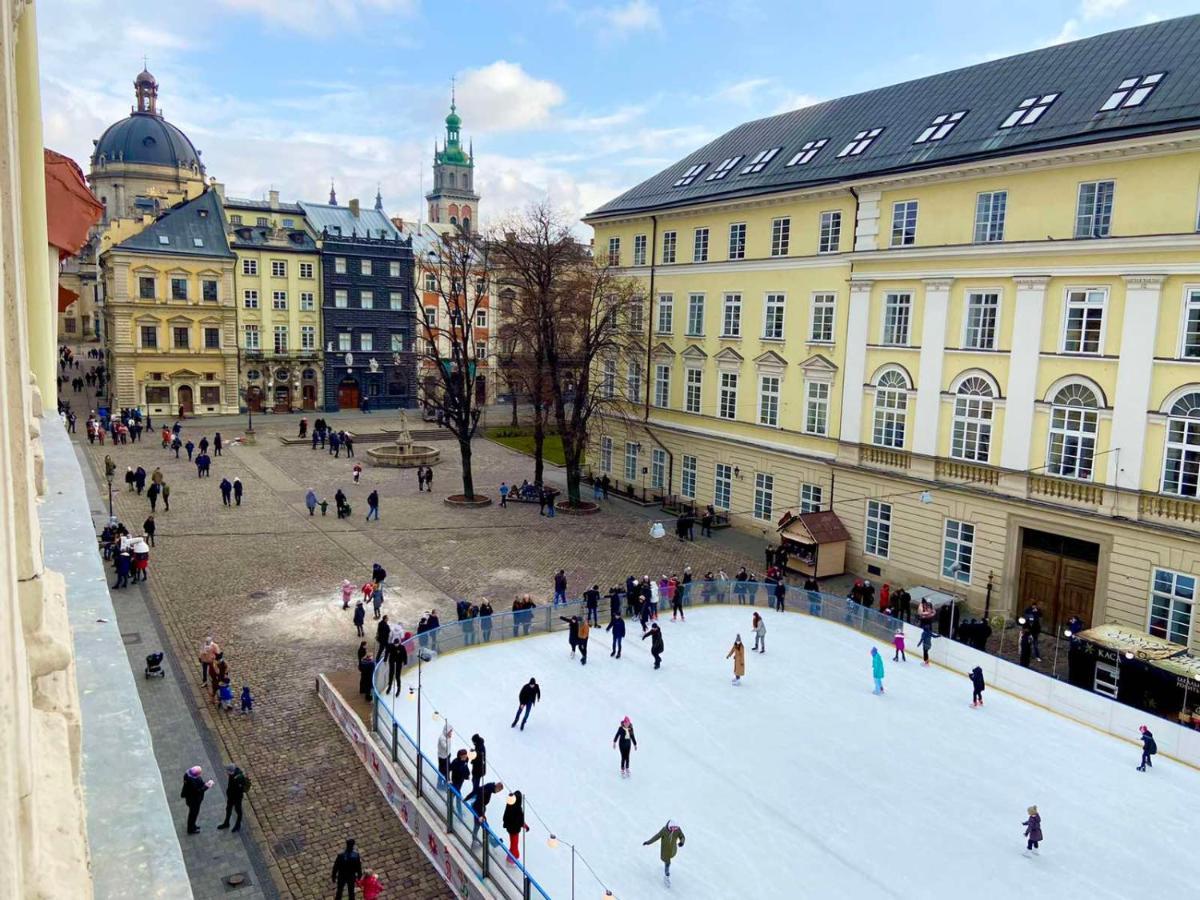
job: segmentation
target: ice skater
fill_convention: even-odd
[[[879,653],[877,648],[871,647],[872,667],[872,672],[875,686],[873,692],[874,694],[879,695],[884,693],[883,680],[885,674],[883,658]]]
[[[918,642],[918,646],[922,648],[923,658],[922,666],[929,666],[929,652],[931,647],[933,636],[932,627],[927,624],[922,627],[921,635]]]
[[[738,685],[745,672],[745,650],[739,633],[735,638],[735,642],[727,654],[726,659],[733,658],[733,684]]]
[[[1143,744],[1141,763],[1137,768],[1138,771],[1145,771],[1148,767],[1152,767],[1152,761],[1151,757],[1156,754],[1157,748],[1155,740],[1153,735],[1146,725],[1139,726],[1140,738]]]
[[[895,649],[893,661],[906,661],[905,646],[905,635],[902,628],[897,630],[893,636],[893,644]]]
[[[621,654],[622,642],[626,632],[626,624],[619,611],[615,611],[610,622],[605,631],[612,631],[612,650],[609,656],[620,659]]]
[[[523,711],[524,717],[520,724],[520,730],[523,730],[531,712],[533,705],[540,700],[541,692],[535,678],[531,677],[528,683],[522,686],[519,692],[519,706],[510,727],[516,727]]]
[[[972,708],[981,707],[983,704],[982,695],[985,688],[984,674],[981,667],[977,666],[970,672],[969,677],[973,686]]]
[[[487,771],[486,758],[486,748],[484,740],[478,733],[472,735],[471,740],[473,750],[468,753],[470,763],[472,788],[477,791]]]
[[[668,820],[661,830],[643,843],[644,847],[659,841],[660,847],[660,858],[664,865],[664,877],[666,884],[670,885],[670,870],[671,862],[677,854],[678,848],[684,846],[686,837],[679,826]]]
[[[643,634],[642,639],[651,638],[651,653],[654,659],[654,669],[661,669],[661,659],[664,648],[662,634],[657,622],[651,624],[650,630]]]
[[[755,641],[752,649],[761,653],[765,653],[765,635],[766,633],[765,622],[758,612],[754,611],[752,618],[752,629],[755,635]]]
[[[630,717],[624,717],[620,724],[614,737],[613,748],[620,750],[620,769],[622,777],[629,778],[629,763],[631,749],[636,749],[637,743]]]
[[[586,665],[587,659],[588,643],[591,627],[586,619],[578,620],[576,644],[580,652],[581,659],[580,660],[581,665]]]
[[[1037,855],[1039,844],[1043,838],[1040,817],[1036,805],[1028,808],[1028,819],[1022,823],[1025,827],[1025,835],[1027,839],[1027,846],[1024,856]]]
[[[578,645],[578,640],[580,620],[575,616],[560,616],[559,619],[568,624],[568,637],[570,649],[570,654],[572,661],[575,657],[575,653]]]

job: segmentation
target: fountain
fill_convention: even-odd
[[[368,448],[367,453],[370,463],[377,466],[406,468],[432,464],[438,461],[440,454],[438,449],[421,445],[414,445],[407,423],[405,410],[400,410],[400,424],[395,442],[377,447]]]

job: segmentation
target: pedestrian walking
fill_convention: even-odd
[[[503,814],[502,823],[504,829],[509,836],[509,856],[505,863],[512,865],[520,859],[520,837],[523,832],[527,832],[529,828],[525,821],[522,792],[518,790],[510,795]]]
[[[983,705],[982,695],[985,688],[985,683],[983,671],[981,667],[977,666],[968,674],[973,686],[972,708],[976,708]]]
[[[234,498],[237,506],[241,505],[243,494],[243,485],[239,478],[235,477],[232,485]]]
[[[516,727],[523,711],[524,717],[520,723],[520,730],[523,730],[528,719],[534,704],[541,699],[541,692],[535,678],[531,677],[528,683],[522,686],[519,692],[519,705],[510,727]]]
[[[351,838],[346,841],[345,849],[337,855],[332,866],[331,881],[337,886],[335,900],[341,900],[344,890],[350,900],[354,900],[355,885],[362,876],[362,868],[360,855],[355,848],[355,840]]]
[[[1027,809],[1028,818],[1023,823],[1027,840],[1027,847],[1024,856],[1037,855],[1039,845],[1043,838],[1040,815],[1035,804]]]
[[[643,640],[651,638],[651,654],[654,659],[654,669],[659,669],[661,666],[661,659],[664,649],[664,645],[661,630],[656,622],[651,624],[650,628],[642,637]]]
[[[366,521],[371,521],[373,517],[377,522],[379,518],[379,496],[377,490],[372,490],[367,498],[368,508],[368,512],[366,517]]]
[[[624,620],[621,616],[618,607],[617,611],[613,613],[611,620],[605,630],[612,632],[612,649],[609,657],[620,658],[621,654],[622,644],[626,631],[626,625]]]
[[[373,694],[373,675],[375,664],[375,658],[369,653],[361,658],[358,664],[359,676],[359,692],[367,702],[371,701]]]
[[[214,453],[217,457],[222,455],[223,441],[220,432],[216,432],[214,435],[213,444]]]
[[[664,877],[666,884],[670,885],[670,864],[677,854],[678,848],[685,845],[685,835],[679,826],[668,820],[662,829],[642,844],[646,846],[658,842],[660,846],[660,859],[664,865]]]
[[[620,767],[621,777],[628,778],[630,766],[630,752],[638,747],[636,738],[630,718],[626,716],[622,720],[614,736],[613,749],[619,749],[620,755]]]
[[[161,490],[161,498],[164,504],[164,510],[169,512],[170,508],[169,500],[171,489],[169,483],[163,482]]]
[[[877,648],[871,647],[872,671],[875,686],[873,692],[874,694],[879,695],[884,693],[883,680],[885,673],[883,659],[879,653]]]
[[[153,513],[147,517],[143,524],[143,531],[150,546],[154,548],[155,544],[156,525]]]
[[[726,659],[733,658],[733,684],[738,685],[745,673],[745,650],[739,633],[735,638],[735,642],[727,654]]]
[[[353,621],[356,631],[356,635],[360,637],[364,636],[365,609],[361,600],[357,601],[353,615]]]
[[[554,592],[552,605],[566,604],[567,600],[567,579],[565,574],[565,570],[560,569],[555,575],[553,580],[554,588]]]
[[[352,468],[352,479],[354,484],[359,484],[362,472],[362,465],[356,462]]]
[[[211,779],[206,781],[202,777],[202,767],[193,765],[185,774],[180,797],[184,800],[188,810],[186,825],[186,833],[190,835],[198,833],[200,829],[197,823],[198,816],[206,792],[215,784]]]
[[[501,508],[507,508],[507,500],[509,493],[509,487],[506,482],[502,482],[499,488],[500,504]]]
[[[309,488],[305,497],[305,504],[309,512],[310,517],[315,515],[315,510],[318,504],[318,498],[314,489]]]
[[[1143,744],[1142,756],[1140,765],[1137,767],[1138,771],[1145,771],[1148,767],[1152,767],[1152,756],[1157,754],[1157,746],[1153,735],[1146,725],[1139,726],[1140,738]]]
[[[755,641],[752,649],[761,653],[765,653],[765,636],[766,632],[765,621],[756,610],[752,617],[752,629],[755,635]]]
[[[191,462],[193,458],[193,454],[195,449],[195,444],[189,439],[184,446],[185,451],[186,450],[189,462]]]
[[[576,644],[581,654],[580,664],[586,666],[589,643],[588,643],[591,627],[585,617],[577,622]]]
[[[905,635],[903,629],[899,628],[895,632],[893,636],[893,644],[895,649],[893,661],[906,661],[905,646]]]
[[[244,684],[241,689],[240,700],[240,710],[242,714],[248,714],[252,713],[254,700],[249,686]]]
[[[229,507],[231,504],[232,484],[227,478],[223,478],[219,484],[219,489],[222,496],[222,501],[224,506]]]
[[[231,829],[233,833],[240,831],[243,815],[242,804],[244,796],[250,787],[250,780],[237,765],[231,764],[225,767],[228,777],[226,792],[226,807],[224,820],[217,829],[229,829],[231,817],[237,814]]]

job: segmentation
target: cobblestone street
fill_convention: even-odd
[[[361,585],[377,561],[388,570],[384,611],[413,630],[420,612],[436,606],[444,622],[454,619],[453,598],[489,596],[498,610],[507,609],[515,592],[531,591],[539,602],[550,599],[553,572],[564,567],[573,597],[596,581],[603,589],[629,575],[680,572],[690,563],[698,578],[708,569],[762,568],[761,549],[751,537],[729,534],[682,545],[672,537],[652,541],[645,512],[613,500],[599,516],[539,518],[536,505],[513,504],[472,511],[446,507],[442,498],[461,489],[456,444],[439,440],[442,462],[435,468],[434,493],[417,493],[414,471],[373,468],[362,444],[354,448],[364,467],[361,485],[352,484],[352,462],[303,445],[281,443],[276,432],[294,435],[296,416],[259,423],[256,445],[229,445],[243,431],[235,421],[192,420],[184,424],[184,442],[222,431],[226,444],[223,456],[213,456],[212,478],[200,479],[182,451],[179,460],[152,435],[139,444],[90,446],[82,440],[104,492],[103,457],[110,453],[118,469],[113,483],[114,513],[137,532],[150,510],[146,498],[124,489],[126,466],[160,467],[171,489],[171,511],[157,504],[157,548],[152,552],[149,587],[181,665],[190,666],[205,635],[212,633],[225,651],[235,692],[246,682],[257,698],[253,717],[220,713],[207,702],[196,669],[192,692],[227,755],[251,774],[255,787],[249,798],[256,834],[286,897],[313,898],[326,896],[330,861],[348,835],[358,839],[365,866],[376,869],[394,897],[429,898],[448,896],[440,880],[398,822],[315,696],[315,674],[354,668],[357,641],[349,614],[341,609],[339,588],[343,577]],[[532,460],[480,439],[474,449],[476,484],[493,496],[500,481],[532,477]],[[223,477],[241,478],[246,490],[241,506],[223,507],[218,486]],[[309,486],[331,502],[328,516],[309,516],[303,500]],[[381,522],[365,522],[366,495],[374,488],[381,494]],[[354,509],[350,519],[336,519],[331,498],[340,486]],[[364,427],[358,414],[334,420],[335,427]],[[389,427],[385,415],[374,415],[367,428]]]

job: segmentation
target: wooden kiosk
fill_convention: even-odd
[[[787,569],[809,576],[820,578],[844,574],[846,550],[850,535],[835,512],[829,511],[795,514],[789,511],[781,518],[777,529],[782,543],[788,553]]]

